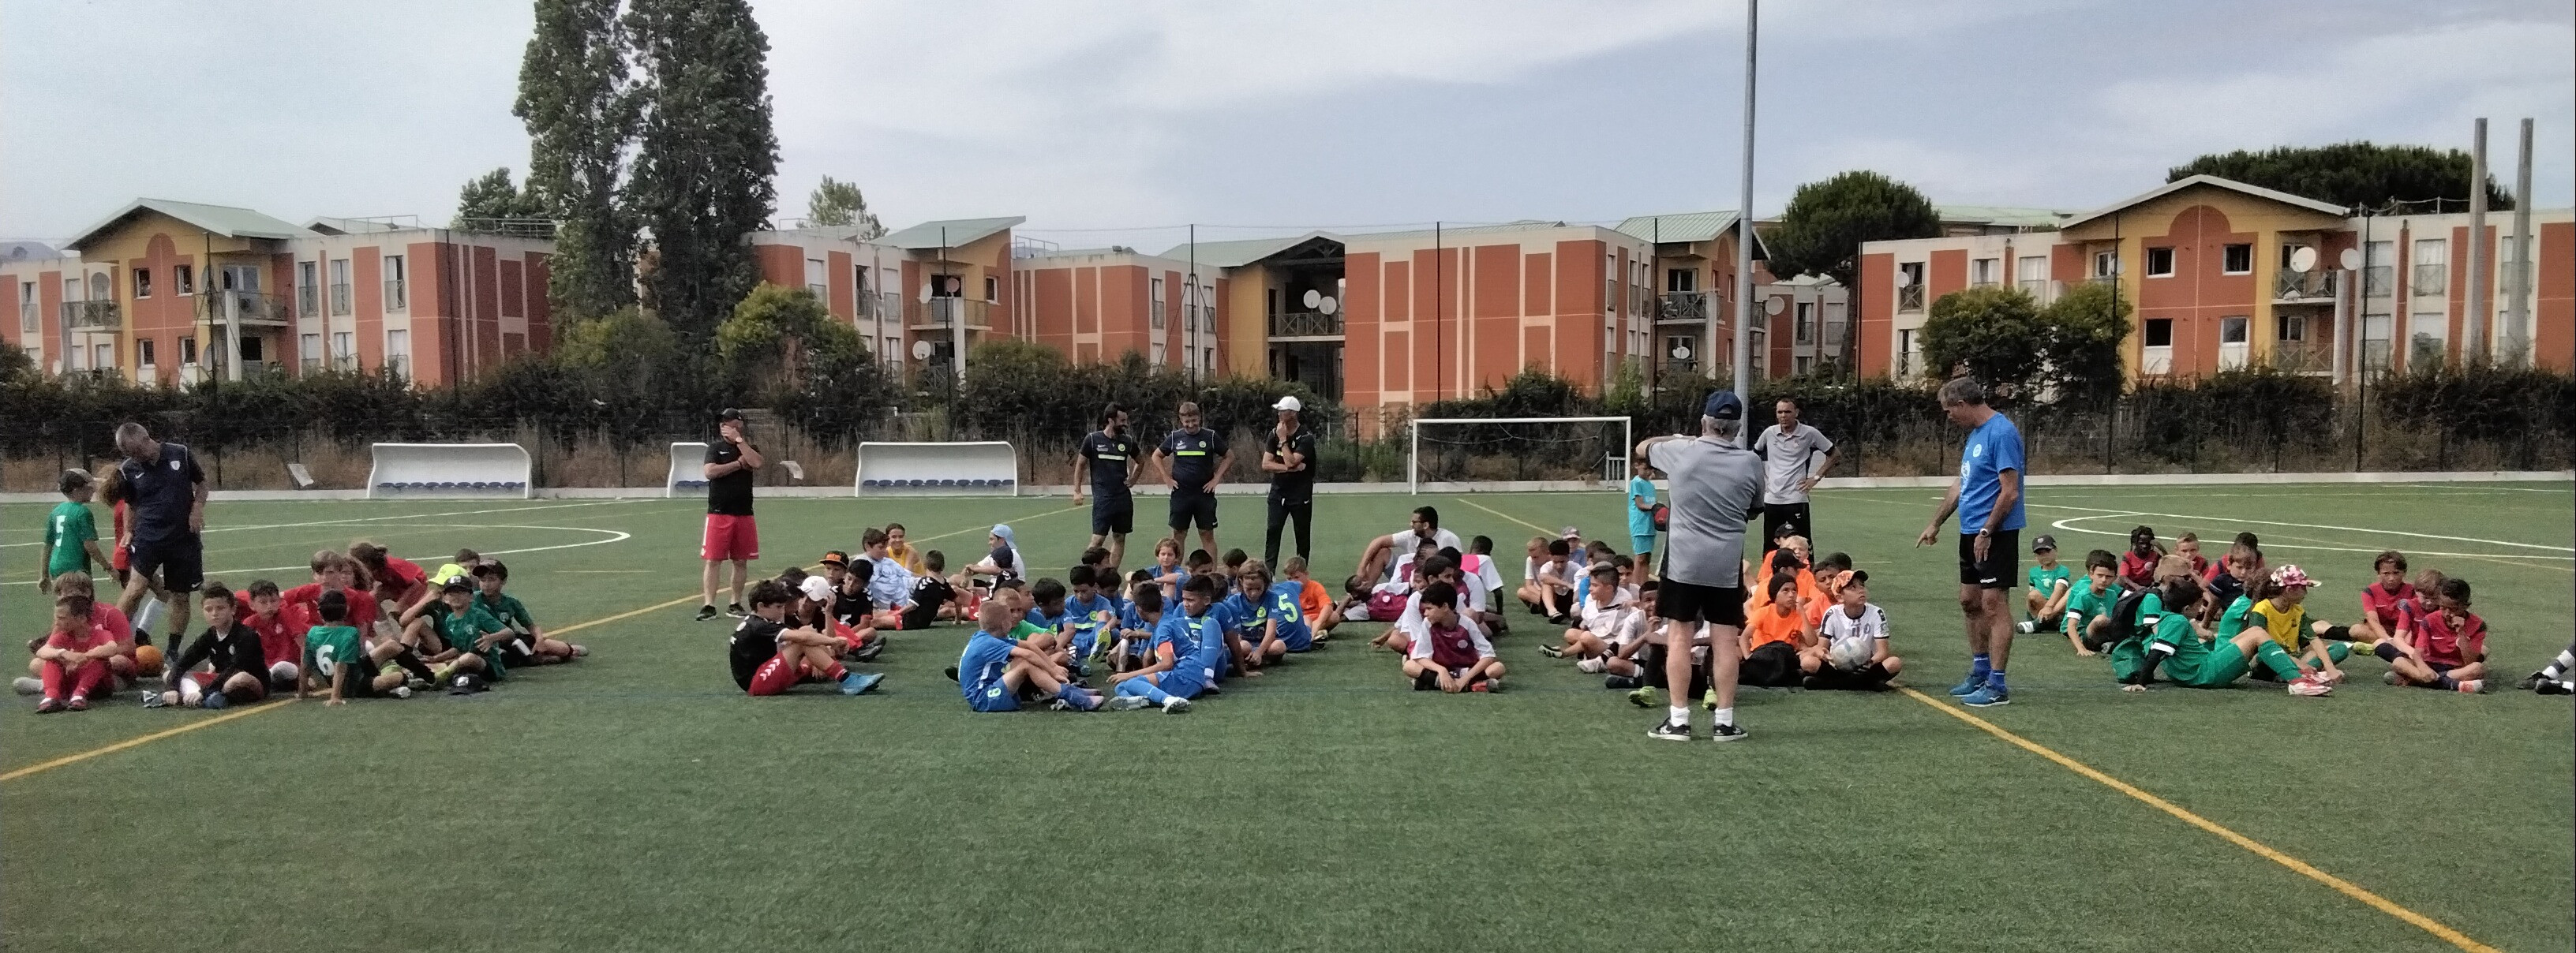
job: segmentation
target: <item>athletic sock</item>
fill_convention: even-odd
[[[2256,646],[2256,658],[2268,669],[2285,682],[2293,681],[2306,675],[2295,660],[2275,641],[2266,638]]]
[[[2001,668],[1991,668],[1987,680],[1987,685],[1998,692],[2008,691],[2005,670]]]
[[[1673,707],[1669,707],[1668,714],[1668,724],[1683,726],[1688,726],[1691,722],[1690,710],[1688,705]]]
[[[2576,648],[2558,654],[2555,660],[2541,670],[2542,677],[2551,680],[2564,680],[2570,669],[2576,669]]]
[[[840,663],[835,662],[828,668],[820,673],[826,680],[837,682],[848,674],[846,667]]]
[[[1731,707],[1714,709],[1714,724],[1719,725],[1730,726],[1734,724],[1734,713]]]
[[[1991,656],[1986,653],[1977,653],[1972,656],[1972,664],[1970,674],[1972,680],[1984,680],[1992,673]]]
[[[408,673],[425,681],[437,681],[430,669],[414,650],[405,648],[394,659],[396,665]]]
[[[2375,656],[2386,662],[2393,662],[2403,654],[2393,642],[2383,641],[2376,644],[2372,651]]]
[[[2351,642],[2353,638],[2349,627],[2341,625],[2331,626],[2322,633],[2320,637],[2330,641]]]
[[[2445,690],[2457,690],[2458,682],[2451,676],[2444,674],[2437,676],[2434,683],[2435,687]]]

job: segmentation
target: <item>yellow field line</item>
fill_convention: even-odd
[[[296,699],[287,698],[191,723],[183,726],[144,735],[74,754],[12,770],[0,775],[0,783],[6,782],[241,718],[275,709]],[[623,620],[656,611],[682,605],[701,597],[694,593],[681,598],[570,625],[549,631],[550,635],[567,633]],[[970,528],[923,538],[922,543],[976,532],[983,527]],[[1069,508],[1033,514],[1020,519],[1041,518],[1073,510]]]
[[[2498,953],[2493,949],[2431,918],[2411,910],[2107,774],[1911,688],[1903,688],[1905,695],[2080,775],[2148,805],[2423,930],[2460,949],[2477,953]]]
[[[230,721],[273,710],[296,701],[292,696],[169,729],[140,736],[101,747],[12,770],[0,775],[0,782],[6,782],[71,764]]]

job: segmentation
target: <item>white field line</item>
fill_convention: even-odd
[[[493,556],[550,551],[615,543],[631,538],[631,533],[620,531],[583,527],[478,524],[415,524],[427,528],[498,530],[532,530],[605,534],[605,538],[582,542],[513,549],[481,551],[483,555]],[[238,568],[206,571],[203,575],[207,578],[230,575],[303,569],[310,569],[309,562],[285,566]],[[33,579],[0,582],[6,586],[34,585]]]
[[[369,516],[344,519],[280,524],[208,527],[201,535],[223,532],[250,531],[366,523],[372,525],[394,520],[420,519],[462,515],[477,515],[501,513],[513,513],[647,501],[621,499],[588,502],[431,513]],[[33,542],[0,544],[0,548],[36,546],[42,545],[42,540]]]
[[[2542,550],[2548,554],[2522,554],[2487,552],[2424,552],[2419,555],[2523,559],[2576,559],[2568,548],[2487,539],[2346,526],[2152,512],[2109,510],[2048,504],[2027,504],[2034,508],[2089,511],[2092,515],[2073,517],[2052,522],[2051,527],[2063,531],[2126,538],[2126,531],[2090,529],[2072,524],[2091,520],[2144,517],[2192,520],[2223,524],[2279,526],[2353,533],[2367,535],[2386,535]],[[2265,548],[2374,553],[2385,547],[2358,547],[2269,543]]]

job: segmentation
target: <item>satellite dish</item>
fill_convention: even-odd
[[[2339,266],[2345,270],[2356,270],[2361,267],[2362,257],[2357,248],[2346,248],[2339,253]]]
[[[930,284],[925,283],[922,287],[918,297],[921,302],[926,303],[930,301],[933,296],[933,290]]]
[[[1321,313],[1327,315],[1335,314],[1338,310],[1338,301],[1330,297],[1321,297],[1316,306]]]
[[[914,341],[911,349],[913,357],[917,360],[929,360],[935,350],[930,341],[923,339]]]
[[[2289,260],[2289,266],[2292,271],[2300,273],[2306,273],[2311,271],[2316,267],[2318,256],[2316,249],[2310,246],[2299,246],[2292,253]]]
[[[1320,290],[1308,289],[1302,297],[1303,304],[1309,308],[1319,308],[1323,296]]]
[[[1766,315],[1777,316],[1785,311],[1786,303],[1783,299],[1776,297],[1767,297],[1764,302],[1763,309]]]
[[[1677,360],[1689,360],[1693,353],[1690,347],[1685,344],[1677,344],[1670,350],[1670,356]]]
[[[1913,282],[1911,274],[1905,271],[1901,270],[1895,274],[1894,286],[1901,288],[1912,286]]]

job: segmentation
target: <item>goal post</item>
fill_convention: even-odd
[[[1630,474],[1630,456],[1634,443],[1632,418],[1622,416],[1581,417],[1455,418],[1422,418],[1410,420],[1407,462],[1409,492],[1419,495],[1424,478],[1426,427],[1430,428],[1435,460],[1510,460],[1519,469],[1559,475],[1557,479],[1595,480],[1610,485],[1624,484]],[[1609,438],[1615,426],[1616,443]]]

